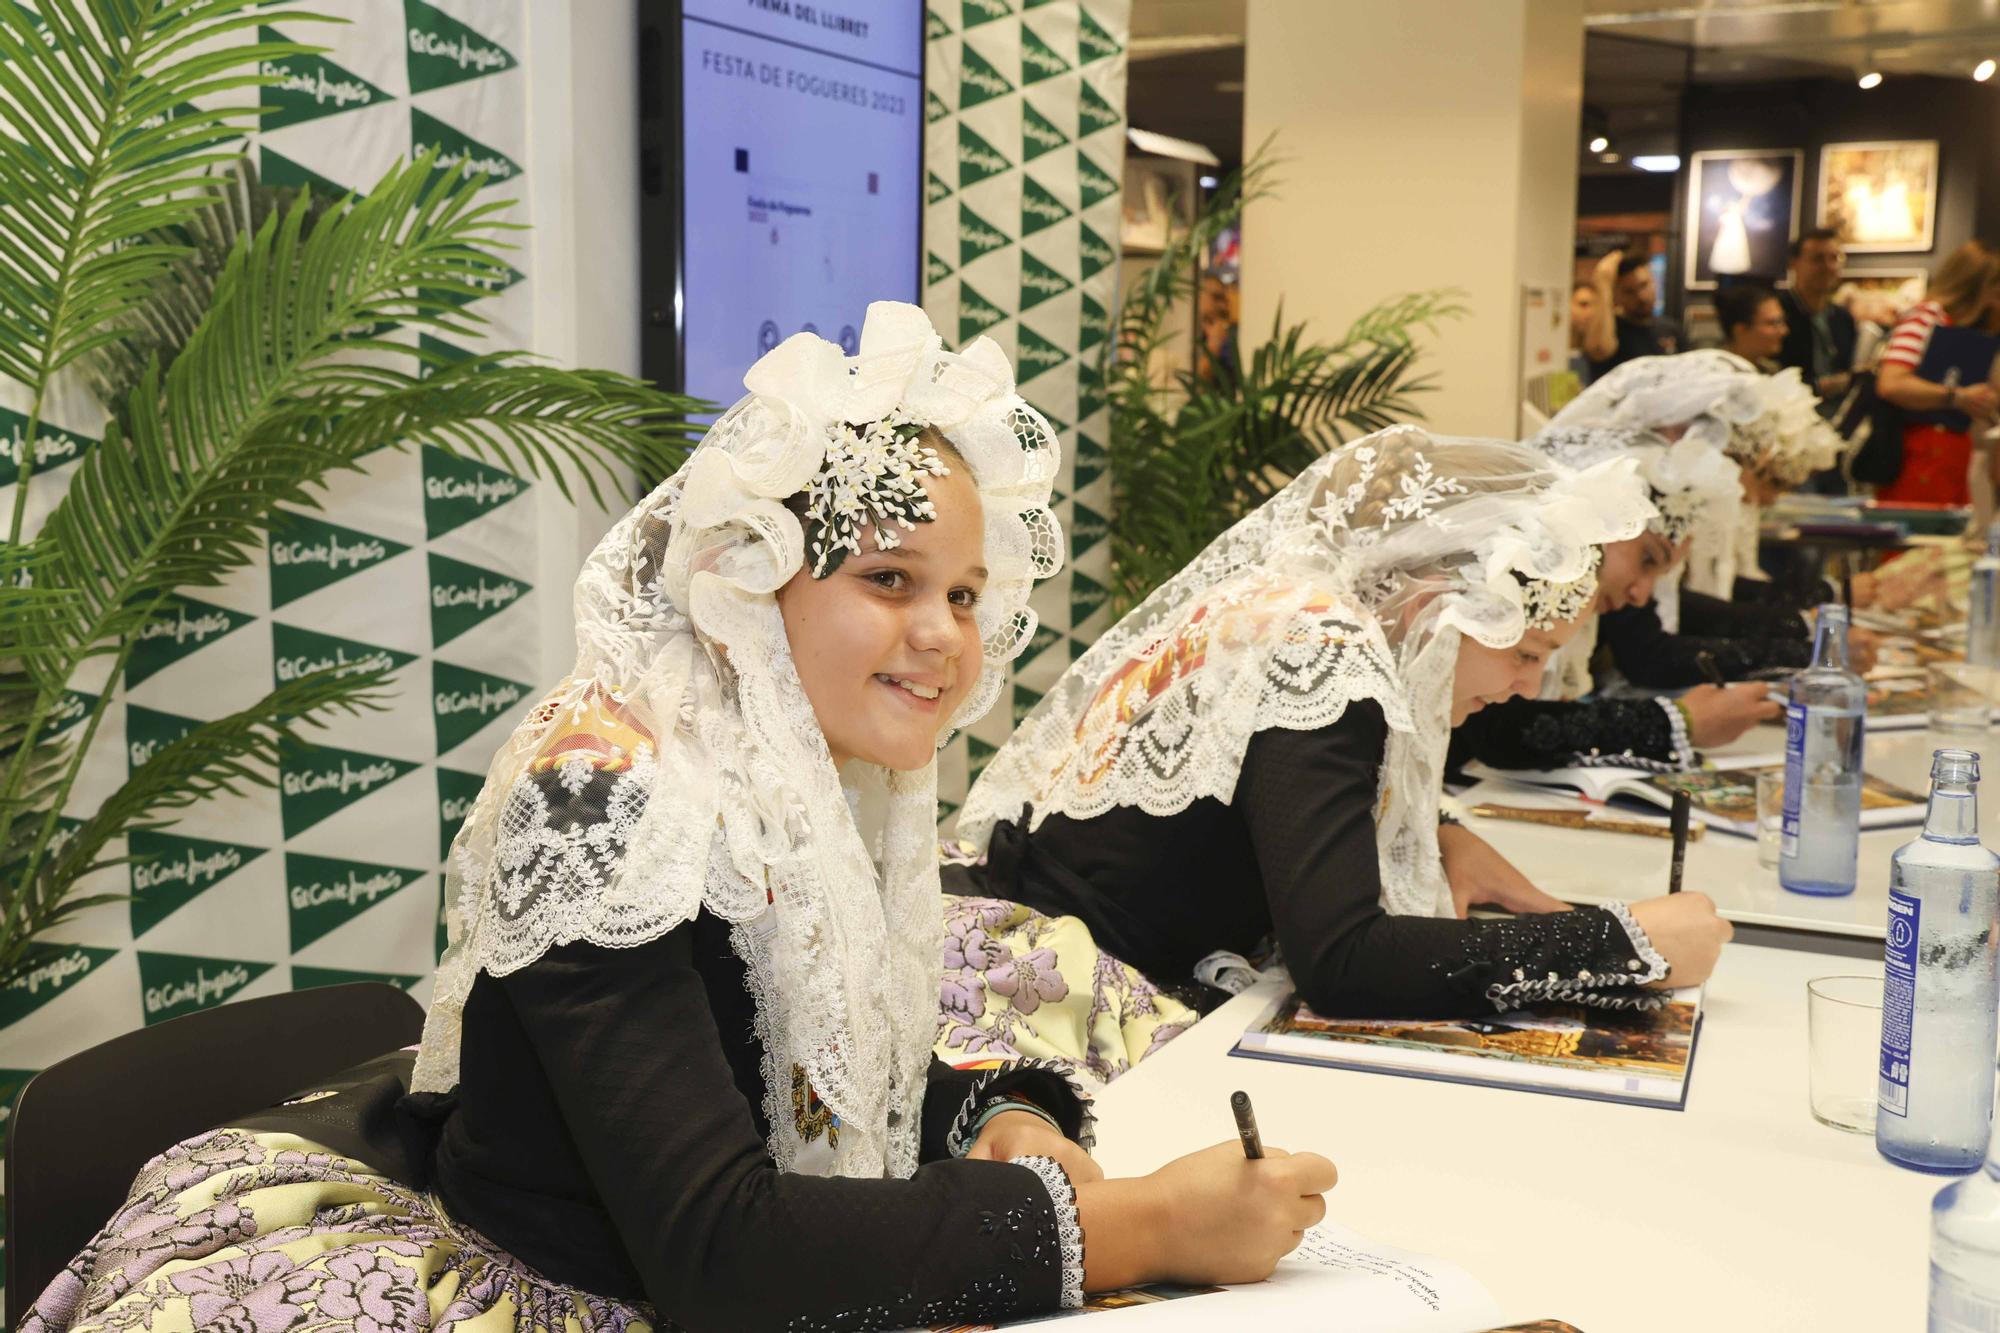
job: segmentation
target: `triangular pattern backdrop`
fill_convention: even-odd
[[[0,1111],[29,1074],[109,1036],[245,996],[360,979],[382,979],[425,993],[439,941],[441,856],[494,750],[537,686],[541,596],[531,587],[538,536],[529,480],[431,449],[371,454],[365,473],[337,475],[317,512],[299,511],[274,532],[262,557],[225,586],[183,599],[132,655],[122,679],[87,682],[87,690],[115,692],[71,808],[92,809],[128,772],[192,724],[243,708],[279,683],[327,665],[400,667],[389,708],[312,733],[327,746],[284,765],[281,790],[198,805],[170,831],[134,834],[129,850],[146,862],[101,873],[97,891],[144,890],[133,902],[90,910],[42,950],[35,973],[0,994]],[[508,220],[530,222],[522,188],[527,145],[524,11],[517,0],[342,0],[318,8],[350,22],[260,29],[264,41],[295,40],[330,48],[324,55],[273,62],[284,81],[260,94],[267,113],[250,144],[265,182],[364,192],[392,163],[434,145],[488,175],[493,197],[515,200]],[[102,412],[72,391],[57,398],[30,499],[37,522],[67,485],[66,466],[98,440]],[[463,348],[431,341],[448,355],[534,345],[530,275],[518,272],[474,307],[491,322],[486,339]],[[27,405],[19,386],[0,380],[0,504],[10,508]]]
[[[940,793],[947,817],[1020,718],[1107,624],[1108,578],[1106,436],[1108,414],[1096,370],[1116,310],[1130,0],[929,0],[927,11],[927,190],[924,306],[948,343],[989,335],[1012,357],[1022,395],[1054,423],[1066,451],[1054,498],[1071,549],[1066,571],[1039,588],[1032,602],[1042,625],[1015,665],[1000,706],[948,747],[941,760]]]

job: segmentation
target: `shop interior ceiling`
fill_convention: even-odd
[[[1692,83],[1767,83],[1809,78],[1854,77],[1871,68],[1889,77],[1920,74],[1965,78],[1979,58],[2000,55],[2000,0],[1586,0],[1585,133],[1579,136],[1579,168],[1586,174],[1627,174],[1634,154],[1673,152],[1681,91]],[[1245,0],[1133,0],[1128,99],[1131,125],[1204,144],[1231,166],[1241,155]],[[1604,133],[1621,149],[1618,163],[1602,163],[1583,146],[1594,133]]]

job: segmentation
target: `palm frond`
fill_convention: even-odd
[[[0,99],[8,103],[10,135],[0,135],[0,190],[9,243],[0,249],[0,372],[35,388],[78,357],[116,338],[126,313],[146,298],[180,252],[176,247],[135,243],[196,213],[217,187],[205,168],[233,154],[221,150],[258,113],[253,105],[195,112],[190,104],[274,81],[257,62],[321,49],[294,43],[260,44],[235,38],[256,25],[320,19],[301,11],[259,11],[256,0],[128,0],[124,3],[36,0],[39,28],[18,5],[0,5]]]
[[[605,503],[598,479],[615,484],[612,461],[645,477],[662,477],[676,470],[698,438],[701,427],[688,424],[687,415],[710,407],[698,400],[664,393],[644,382],[611,372],[567,370],[500,357],[460,363],[405,387],[381,393],[335,426],[331,447],[342,456],[353,456],[386,441],[405,447],[429,443],[454,454],[465,452],[517,473],[550,476],[566,499],[571,499],[567,476],[574,472],[600,506]]]
[[[67,890],[82,876],[111,863],[99,858],[107,842],[138,828],[156,826],[162,816],[220,794],[241,794],[253,788],[275,786],[279,764],[288,747],[309,747],[301,726],[323,727],[332,716],[377,709],[392,672],[332,667],[288,681],[245,710],[199,725],[161,749],[64,841],[56,855],[42,861],[35,873],[11,876],[0,887],[6,901],[0,912],[0,987],[17,974],[24,960],[28,941],[86,908],[124,895],[76,896]]]

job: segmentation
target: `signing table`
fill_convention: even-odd
[[[1098,1095],[1098,1157],[1110,1176],[1144,1173],[1193,1148],[1232,1137],[1229,1091],[1248,1090],[1268,1144],[1321,1152],[1338,1163],[1341,1184],[1329,1197],[1330,1217],[1374,1240],[1439,1256],[1467,1268],[1493,1292],[1509,1320],[1559,1317],[1590,1333],[1689,1333],[1693,1330],[1902,1330],[1923,1325],[1929,1201],[1945,1181],[1896,1169],[1877,1157],[1871,1138],[1822,1127],[1808,1113],[1805,981],[1813,976],[1880,971],[1880,964],[1799,949],[1733,945],[1710,983],[1686,1110],[1679,1112],[1230,1057],[1229,1048],[1279,990],[1267,984],[1233,1000]]]
[[[1860,836],[1857,890],[1840,898],[1815,898],[1782,890],[1775,869],[1758,865],[1755,840],[1712,829],[1688,847],[1683,887],[1709,894],[1724,917],[1746,931],[1743,938],[1772,943],[1779,931],[1817,947],[1866,955],[1878,949],[1885,930],[1890,855],[1918,834],[1919,824],[1864,831]],[[1663,893],[1668,877],[1672,844],[1664,839],[1470,817],[1466,824],[1496,847],[1537,886],[1562,900],[1582,904],[1640,900]],[[1971,749],[1989,758],[1979,795],[1982,836],[1990,845],[2000,831],[2000,730],[1974,735],[1919,729],[1865,733],[1864,770],[1920,794],[1928,791],[1932,751],[1945,745]],[[1754,728],[1735,743],[1706,752],[1719,768],[1783,759],[1783,728],[1770,724]],[[1483,799],[1508,801],[1513,790],[1483,783],[1462,796],[1465,805]]]

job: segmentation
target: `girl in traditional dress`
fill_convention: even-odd
[[[1629,459],[1576,473],[1519,444],[1443,438],[1396,426],[1322,457],[1106,633],[1059,680],[982,773],[960,814],[959,834],[978,861],[948,868],[949,924],[963,945],[948,956],[941,1054],[950,1061],[996,1049],[1067,1057],[1102,1079],[1114,1076],[1251,971],[1245,960],[1271,939],[1307,1003],[1326,1015],[1415,1017],[1490,1013],[1540,999],[1640,1008],[1662,1001],[1658,986],[1700,982],[1729,932],[1700,894],[1573,912],[1532,888],[1478,837],[1438,818],[1443,764],[1451,726],[1491,703],[1538,688],[1546,659],[1571,636],[1596,595],[1598,544],[1638,536],[1652,510]],[[1490,901],[1540,914],[1505,920],[1463,920],[1468,904]]]
[[[1026,1315],[1078,1304],[1085,1290],[1148,1280],[1255,1281],[1322,1215],[1333,1167],[1310,1153],[1249,1162],[1233,1140],[1137,1180],[1105,1181],[1088,1156],[1089,1112],[1060,1074],[1034,1064],[958,1075],[932,1061],[940,938],[934,754],[942,737],[992,704],[1003,664],[1035,630],[1027,592],[1060,563],[1060,532],[1046,506],[1058,455],[1051,428],[1015,394],[1007,360],[989,340],[949,355],[917,309],[871,307],[857,357],[803,334],[767,354],[684,468],[611,529],[576,584],[578,664],[503,746],[451,855],[449,934],[409,1099],[390,1068],[335,1079],[291,1105],[176,1145],[144,1168],[126,1207],[39,1301],[26,1330],[459,1330],[866,1329]]]

